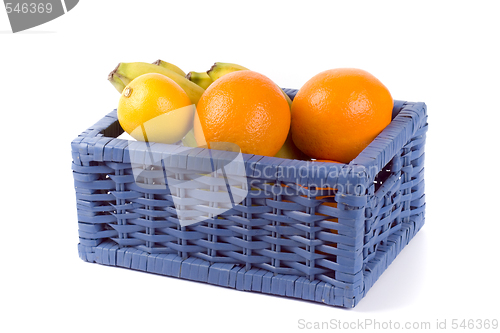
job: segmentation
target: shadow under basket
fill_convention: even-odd
[[[424,171],[424,150],[427,127],[427,113],[425,103],[395,101],[392,121],[373,142],[348,164],[323,163],[241,154],[241,162],[238,166],[215,169],[214,154],[226,152],[156,143],[139,143],[118,138],[123,133],[114,110],[72,141],[72,164],[78,216],[79,238],[78,251],[81,259],[105,265],[122,267],[242,290],[295,298],[337,306],[352,308],[361,300],[382,273],[421,228],[425,220]],[[232,193],[230,204],[221,199],[224,191]],[[298,90],[283,89],[292,99]],[[190,218],[197,223],[182,224],[182,218]]]

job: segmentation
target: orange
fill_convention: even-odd
[[[163,143],[174,143],[182,139],[192,126],[195,108],[185,91],[175,82],[171,79],[161,74],[153,73],[148,73],[140,76],[131,81],[124,89],[120,97],[117,112],[118,119],[121,126],[124,130],[137,140],[142,141],[151,141]]]
[[[333,163],[339,164],[341,163],[336,161],[330,160],[326,160],[317,159],[310,161],[313,162],[318,162]]]
[[[294,98],[292,105],[292,119],[291,128],[293,141],[299,149],[309,156],[316,159],[331,160],[347,163],[354,159],[391,121],[393,104],[393,100],[389,91],[377,78],[364,70],[351,68],[340,68],[325,71],[318,74],[305,83]]]
[[[194,125],[195,138],[199,146],[209,145],[216,142],[225,142],[234,144],[240,147],[242,153],[270,156],[274,156],[283,145],[289,132],[291,116],[289,106],[280,88],[271,80],[265,76],[256,72],[247,70],[242,70],[226,74],[212,83],[205,91],[198,102]],[[224,145],[212,145],[212,148],[216,149]]]

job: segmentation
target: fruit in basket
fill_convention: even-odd
[[[270,156],[274,156],[283,145],[288,135],[290,123],[290,112],[289,107],[279,87],[271,80],[265,76],[256,72],[246,70],[229,73],[225,75],[212,83],[202,96],[198,104],[194,124],[194,132],[196,140],[199,146],[208,145],[209,149],[212,142],[226,142],[238,145],[243,153]]]
[[[157,66],[163,67],[172,71],[180,75],[185,77],[186,75],[186,73],[181,69],[177,66],[171,63],[170,63],[160,59],[152,63],[155,65],[159,65]]]
[[[153,73],[149,73],[140,76],[131,81],[124,89],[120,97],[117,112],[118,119],[122,128],[135,139],[141,141],[150,141],[169,144],[177,142],[183,138],[192,127],[195,110],[195,106],[181,87],[171,79],[161,74]]]
[[[285,142],[278,152],[276,153],[275,157],[290,159],[305,160],[310,158],[297,148],[293,142],[290,131]],[[211,69],[207,71],[207,75],[214,81],[227,74],[237,71],[244,70],[248,70],[246,67],[233,63],[215,62]],[[292,102],[290,97],[280,88],[291,109]]]
[[[300,150],[313,158],[331,160],[347,163],[356,157],[391,121],[393,102],[390,92],[377,78],[364,70],[352,68],[340,68],[325,71],[318,74],[305,83],[294,98],[292,106],[292,121],[291,126],[293,141]]]
[[[209,75],[205,72],[200,72],[190,71],[186,76],[187,79],[193,82],[198,85],[204,89],[208,88],[213,81]]]
[[[109,74],[108,79],[119,92],[123,92],[120,89],[122,85],[126,86],[134,79],[144,74],[153,73],[163,74],[165,76],[171,79],[181,87],[188,96],[193,104],[197,104],[199,99],[205,90],[187,79],[183,76],[167,68],[152,64],[141,62],[134,62],[132,63],[121,63]],[[119,80],[122,84],[118,84]]]

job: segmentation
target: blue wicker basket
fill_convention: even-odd
[[[424,169],[424,149],[427,126],[426,104],[395,101],[392,122],[358,157],[348,164],[318,163],[242,154],[246,180],[235,191],[246,186],[246,197],[238,204],[198,223],[182,226],[173,199],[184,200],[183,214],[212,211],[217,204],[216,194],[205,195],[215,187],[204,184],[205,192],[194,188],[175,190],[155,181],[167,166],[162,163],[152,168],[145,151],[141,162],[149,167],[141,175],[142,187],[133,171],[129,141],[118,138],[123,131],[118,123],[116,109],[72,141],[73,172],[78,216],[79,238],[78,250],[80,258],[86,261],[186,279],[242,290],[295,298],[349,308],[354,307],[403,248],[421,228],[425,220]],[[206,173],[202,166],[210,165],[211,150],[198,148],[176,152],[179,146],[151,143],[147,148],[163,157],[170,156],[168,167],[176,168],[175,175],[182,176],[184,172]],[[284,89],[292,99],[298,90]]]

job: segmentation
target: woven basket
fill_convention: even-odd
[[[403,248],[424,224],[425,203],[424,186],[424,151],[427,117],[425,104],[395,101],[392,122],[362,153],[349,164],[316,163],[242,154],[242,167],[224,169],[224,179],[220,174],[204,177],[213,165],[213,150],[197,148],[184,150],[179,145],[149,143],[139,159],[141,149],[130,150],[133,142],[116,138],[123,132],[117,120],[116,109],[72,141],[73,171],[77,205],[79,233],[79,256],[85,261],[166,275],[238,289],[296,298],[344,307],[354,307]],[[240,196],[236,204],[227,207],[218,199],[222,188],[231,189],[234,196]],[[200,222],[182,226],[178,214],[203,218]],[[191,181],[165,184],[162,180],[168,172],[172,179]],[[292,99],[298,90],[284,89]]]

